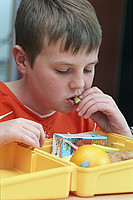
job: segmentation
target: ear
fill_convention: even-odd
[[[24,75],[25,74],[27,73],[27,66],[29,63],[28,64],[28,59],[25,52],[21,46],[17,45],[16,44],[13,48],[13,56],[19,71],[20,71],[20,73]]]

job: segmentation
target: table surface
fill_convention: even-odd
[[[129,193],[127,194],[114,194],[102,195],[98,195],[90,197],[79,197],[72,194],[70,194],[68,198],[64,198],[67,200],[133,200],[133,193]]]

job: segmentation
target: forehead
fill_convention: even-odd
[[[84,54],[88,55],[93,52],[96,52],[96,54],[99,50],[99,47],[93,50],[92,51],[92,52],[88,52],[88,50],[89,44],[85,44],[87,45],[85,46],[80,47],[76,52],[75,49],[77,47],[75,47],[71,45],[69,49],[67,49],[69,50],[65,49],[66,42],[66,38],[65,36],[61,38],[60,38],[56,41],[52,41],[50,42],[48,37],[45,37],[43,41],[42,49],[41,53],[48,53],[50,50],[50,52],[54,50],[55,49],[57,54],[57,52],[60,53],[66,53],[75,55],[80,54]]]
[[[41,52],[37,57],[43,59],[43,63],[44,62],[61,65],[65,64],[66,65],[82,65],[87,65],[91,63],[96,64],[98,61],[98,49],[93,51],[88,54],[86,53],[86,49],[79,49],[79,51],[75,54],[74,55],[71,49],[67,50],[69,51],[64,51],[63,48],[63,43],[62,39],[60,39],[55,43],[53,42],[49,44],[47,39],[45,42],[44,40],[44,46]]]

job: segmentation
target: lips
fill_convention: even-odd
[[[80,95],[75,95],[71,97],[67,99],[67,100],[71,106],[75,106],[76,105],[74,99],[74,97],[78,97]]]
[[[70,99],[67,99],[68,102],[71,106],[75,106],[75,102],[74,102],[73,98],[68,98]]]

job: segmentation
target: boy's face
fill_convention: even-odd
[[[92,52],[88,55],[86,55],[86,50],[81,50],[74,56],[71,51],[66,52],[60,51],[61,44],[62,40],[58,40],[57,44],[50,44],[46,49],[46,46],[36,58],[32,69],[28,63],[27,69],[27,73],[25,79],[27,82],[27,86],[28,94],[30,95],[30,99],[34,99],[36,103],[36,110],[43,114],[47,114],[55,110],[66,113],[71,112],[75,106],[74,102],[71,98],[75,96],[79,96],[85,90],[91,87],[93,80],[94,76],[95,66],[98,60],[98,50]],[[41,105],[41,111],[39,110]]]

